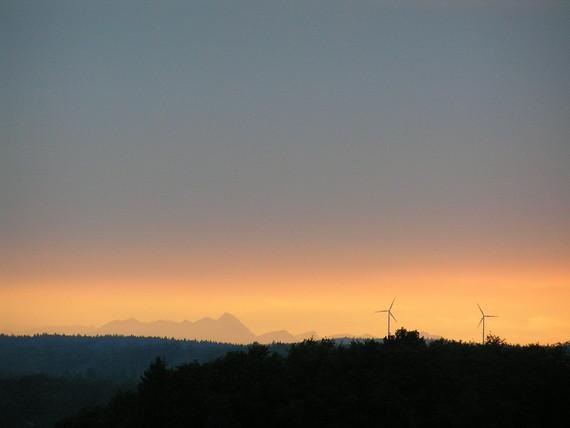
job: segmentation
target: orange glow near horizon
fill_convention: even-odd
[[[465,271],[442,274],[435,272],[340,273],[334,272],[325,275],[310,273],[291,275],[243,273],[230,282],[227,275],[193,278],[188,275],[160,280],[152,277],[146,279],[121,277],[85,280],[68,278],[46,282],[44,278],[14,278],[8,283],[0,284],[0,321],[6,333],[39,332],[53,326],[98,326],[115,319],[137,318],[142,321],[167,320],[177,321],[198,319],[205,316],[216,318],[226,311],[234,314],[256,334],[283,329],[296,333],[314,330],[321,336],[340,334],[369,334],[380,336],[385,335],[385,319],[372,311],[385,307],[393,297],[397,298],[394,310],[399,325],[454,339],[479,341],[477,301],[489,312],[501,316],[489,323],[489,331],[515,343],[552,343],[568,340],[570,329],[570,293],[568,285],[570,277],[566,272],[545,274],[538,272],[496,272],[484,274]]]
[[[489,330],[513,343],[551,343],[570,340],[570,306],[569,233],[562,220],[555,224],[545,220],[536,225],[521,213],[512,220],[472,219],[424,218],[417,215],[389,220],[354,211],[350,207],[321,216],[298,213],[292,218],[275,218],[275,225],[263,217],[231,219],[190,229],[150,223],[115,234],[102,228],[99,235],[87,228],[78,235],[49,230],[25,239],[19,236],[0,247],[4,268],[0,276],[0,332],[38,332],[52,326],[98,326],[116,319],[136,318],[142,321],[165,320],[196,320],[205,316],[217,318],[226,311],[235,315],[256,334],[283,329],[296,333],[315,331],[321,336],[341,334],[384,336],[386,321],[372,311],[383,308],[396,296],[395,312],[399,325],[458,340],[479,340],[477,303],[500,317],[489,321]]]

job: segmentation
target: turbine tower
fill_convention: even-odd
[[[387,327],[388,333],[387,337],[390,337],[390,318],[393,318],[397,323],[397,321],[393,314],[392,313],[391,309],[392,309],[395,299],[395,297],[388,309],[375,311],[375,313],[387,313]]]
[[[495,317],[499,317],[495,315],[486,315],[478,304],[477,304],[482,316],[479,322],[478,327],[482,324],[482,344],[485,344],[485,319],[488,318]]]

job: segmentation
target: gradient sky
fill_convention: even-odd
[[[402,325],[457,339],[479,339],[477,302],[500,318],[489,321],[490,330],[512,342],[552,342],[570,339],[570,3],[566,1],[248,1],[113,2],[0,1],[0,331],[20,332],[52,325],[96,325],[123,318],[184,320],[232,312],[257,333],[284,328],[296,332],[385,334],[384,319],[371,315],[396,297],[395,314]]]

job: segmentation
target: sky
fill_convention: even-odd
[[[373,314],[396,298],[394,310],[399,325],[461,340],[479,340],[477,303],[499,317],[488,322],[490,331],[516,343],[551,343],[570,339],[570,3],[552,0],[456,1],[166,1],[162,2],[0,1],[0,331],[18,333],[59,325],[99,325],[114,319],[189,320],[231,312],[257,333],[286,328],[294,333],[315,329],[320,334],[385,334],[385,319]]]

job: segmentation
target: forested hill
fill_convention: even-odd
[[[238,345],[211,342],[127,336],[75,336],[53,335],[18,336],[0,335],[0,428],[19,428],[23,427],[52,428],[55,422],[75,413],[85,407],[105,404],[118,389],[129,390],[135,387],[144,371],[155,358],[159,356],[174,365],[195,361],[205,362],[220,357],[229,351],[235,351],[244,348]]]
[[[376,341],[355,342],[348,346],[340,346],[331,341],[308,341],[292,346],[288,354],[280,356],[261,345],[252,345],[248,349],[229,353],[220,359],[204,364],[195,363],[169,368],[160,360],[156,360],[146,372],[136,391],[116,395],[108,406],[87,410],[59,424],[58,428],[121,428],[244,427],[470,427],[566,427],[570,418],[570,358],[566,346],[511,346],[494,337],[485,345],[435,341],[428,345],[414,332],[400,331],[384,344]]]
[[[160,356],[173,365],[194,361],[205,362],[219,357],[230,351],[240,349],[240,345],[227,344],[204,341],[181,340],[128,336],[74,336],[52,335],[16,336],[0,335],[0,377],[36,374],[41,374],[53,376],[79,376],[91,378],[108,379],[118,382],[137,380],[153,359]]]

